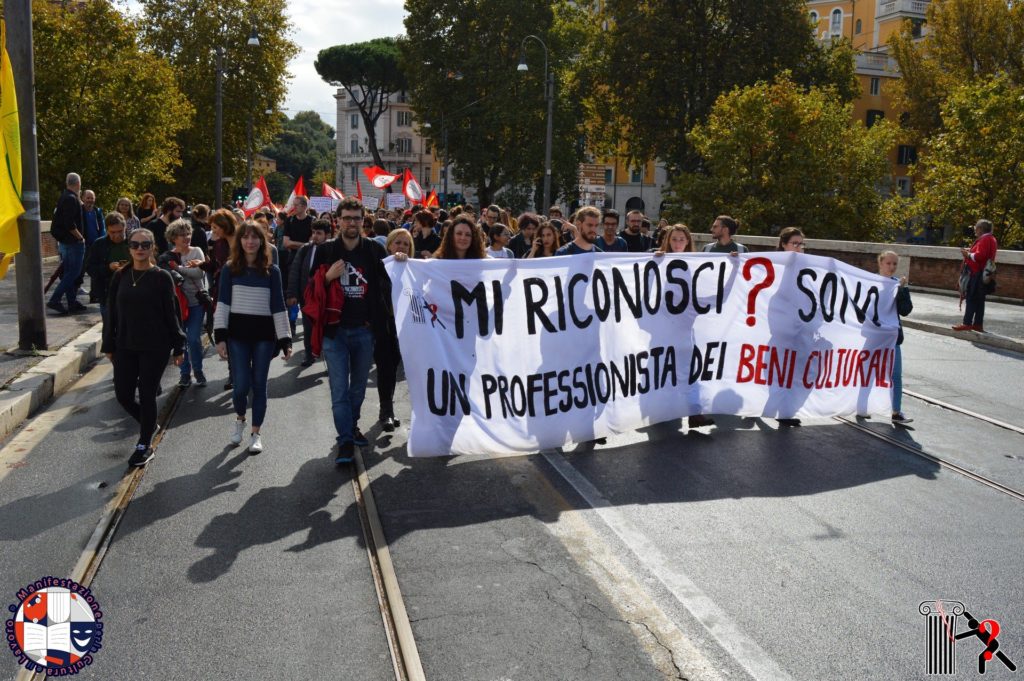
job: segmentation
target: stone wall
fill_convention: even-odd
[[[898,274],[907,276],[911,286],[956,291],[962,256],[956,247],[927,246],[903,244],[886,244],[813,239],[805,239],[805,253],[831,257],[862,269],[877,271],[877,254],[884,250],[892,250],[900,255],[900,266]],[[1024,302],[1024,252],[1000,250],[996,258],[998,275],[996,296]],[[775,250],[778,240],[773,237],[741,236],[736,239],[754,251]],[[706,232],[693,235],[698,249],[711,240]]]

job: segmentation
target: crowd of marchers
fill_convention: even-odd
[[[661,220],[656,226],[637,209],[622,217],[616,210],[584,206],[564,217],[560,206],[551,206],[544,215],[527,212],[516,217],[500,206],[488,205],[478,213],[472,205],[370,211],[354,198],[343,199],[332,213],[314,214],[304,197],[297,197],[288,212],[187,206],[182,199],[143,194],[136,203],[123,196],[106,215],[76,173],[69,173],[49,230],[58,244],[60,265],[46,288],[59,281],[46,307],[61,315],[86,311],[80,295],[98,304],[103,322],[102,350],[113,364],[115,398],[139,424],[139,437],[128,464],[141,467],[152,458],[160,382],[170,358],[179,370],[179,389],[206,388],[204,335],[229,368],[225,390],[231,390],[234,416],[227,439],[256,455],[264,450],[261,429],[266,416],[268,375],[273,358],[292,359],[292,343],[302,337],[301,367],[307,368],[322,359],[327,369],[336,442],[332,455],[337,464],[352,462],[356,448],[370,444],[359,424],[370,370],[375,364],[381,431],[392,432],[402,424],[395,418],[394,397],[401,360],[388,275],[383,265],[385,257],[427,259],[537,258],[607,252],[646,253],[653,257],[696,251],[690,227]],[[966,312],[958,331],[983,331],[985,296],[990,292],[997,246],[989,220],[976,222],[974,244],[964,249],[960,284]],[[702,251],[737,256],[748,249],[735,239],[741,223],[729,215],[720,215],[709,227],[711,238]],[[899,425],[911,422],[901,411],[902,327],[897,340],[893,379],[892,423]],[[777,250],[804,252],[805,236],[800,228],[781,229]],[[891,250],[878,254],[878,274],[895,279],[900,257]],[[898,278],[897,311],[903,317],[913,310],[907,278]],[[715,425],[710,415],[689,416],[691,429]],[[797,419],[781,419],[781,426],[799,426]],[[81,288],[89,275],[89,293]]]

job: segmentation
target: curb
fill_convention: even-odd
[[[4,438],[12,432],[26,419],[33,415],[45,404],[66,391],[86,368],[100,356],[102,337],[102,323],[98,323],[63,346],[52,356],[47,357],[11,381],[0,393],[0,438]]]
[[[1024,340],[1002,336],[996,334],[971,331],[954,331],[950,327],[903,318],[900,321],[905,328],[909,328],[968,341],[978,344],[1016,352],[1024,354]]]

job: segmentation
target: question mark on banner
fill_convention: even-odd
[[[748,296],[747,305],[747,310],[748,316],[746,321],[747,325],[753,327],[756,323],[755,311],[756,307],[756,299],[760,291],[770,287],[774,281],[775,277],[774,267],[772,261],[763,257],[757,257],[746,260],[742,270],[743,278],[747,281],[751,281],[751,271],[754,266],[760,265],[764,268],[766,276],[763,281],[753,286]]]

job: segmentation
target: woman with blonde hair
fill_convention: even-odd
[[[234,380],[233,401],[236,417],[231,442],[236,445],[242,442],[250,389],[253,395],[251,435],[248,450],[252,455],[264,451],[260,430],[266,414],[268,377],[271,359],[281,352],[286,361],[291,355],[291,337],[280,269],[272,263],[269,236],[261,224],[248,220],[241,225],[232,244],[230,261],[222,269],[214,321],[214,333],[218,354],[231,362]]]
[[[695,252],[695,247],[690,229],[685,224],[677,223],[664,229],[660,245],[653,253],[659,256],[666,253]]]
[[[126,197],[120,197],[117,201],[115,210],[123,216],[125,220],[126,230],[126,236],[130,236],[131,232],[141,227],[140,219],[135,215],[131,200]]]

